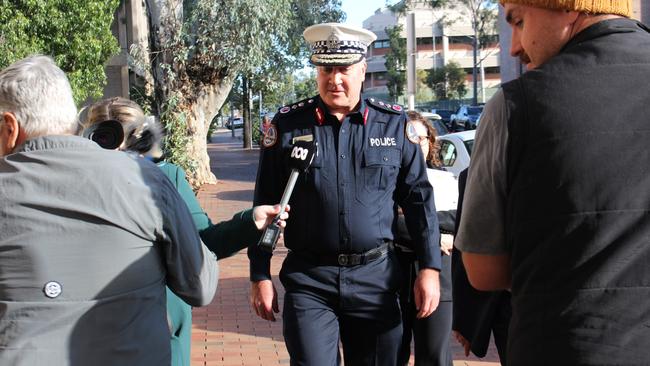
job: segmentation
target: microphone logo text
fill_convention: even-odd
[[[306,149],[301,147],[295,146],[297,147],[294,147],[291,153],[290,157],[302,160],[304,160],[307,158],[309,151]]]

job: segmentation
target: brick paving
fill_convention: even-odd
[[[220,261],[220,277],[217,295],[209,306],[193,309],[192,350],[191,354],[192,366],[246,366],[289,365],[289,356],[283,342],[281,312],[274,323],[258,318],[249,306],[250,283],[248,279],[248,260],[244,250],[233,257]],[[220,130],[213,136],[212,143],[208,145],[208,152],[211,158],[211,169],[219,180],[217,184],[203,186],[198,194],[199,201],[214,223],[228,219],[235,213],[252,206],[254,183],[257,168],[259,153],[258,149],[246,150],[242,149],[241,137],[237,136],[233,138],[229,130]],[[461,349],[453,339],[454,366],[499,366],[496,348],[492,344],[485,359],[464,356]],[[279,305],[282,310],[283,289],[276,277],[287,251],[280,245],[273,256],[271,269],[279,296]]]

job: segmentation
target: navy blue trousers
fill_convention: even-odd
[[[401,315],[398,298],[398,291],[401,280],[401,270],[393,252],[371,263],[352,267],[326,266],[315,265],[297,254],[289,252],[279,276],[285,289],[285,297],[283,311],[283,332],[292,366],[334,366],[340,364],[339,341],[342,345],[345,366],[395,366],[402,335]]]

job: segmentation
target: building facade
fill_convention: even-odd
[[[473,40],[474,34],[468,15],[458,8],[450,9],[432,9],[421,5],[413,10],[415,17],[416,57],[416,70],[426,70],[441,67],[453,61],[466,71],[467,77],[468,96],[472,95],[473,81],[472,77],[473,69]],[[389,39],[386,29],[398,25],[402,25],[402,37],[406,39],[406,17],[395,14],[389,9],[381,8],[363,22],[363,27],[374,32],[378,37],[368,52],[368,67],[364,86],[366,93],[386,98],[388,94],[387,83],[387,70],[385,64],[385,56],[390,47]],[[479,63],[479,70],[484,71],[477,73],[479,102],[489,97],[500,83],[500,69],[498,35],[496,30],[492,41],[480,50],[478,57]],[[427,101],[416,100],[416,104]],[[427,97],[433,98],[432,92]]]
[[[144,0],[122,0],[114,16],[114,20],[112,26],[112,31],[119,44],[120,52],[109,60],[105,66],[105,70],[107,77],[107,83],[104,89],[104,98],[114,97],[119,96],[129,98],[131,86],[141,84],[139,77],[142,73],[137,71],[137,68],[129,66],[129,52],[132,45],[137,44],[147,48],[149,40],[149,27],[145,2]]]

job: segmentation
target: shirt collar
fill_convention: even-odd
[[[28,139],[14,150],[14,153],[35,151],[65,148],[77,148],[81,147],[88,148],[97,148],[101,149],[97,144],[90,140],[79,136],[71,135],[50,135],[46,136],[42,136]]]
[[[322,98],[318,97],[317,107],[315,111],[317,123],[320,125],[326,124],[330,124],[338,121],[334,116],[329,113],[329,110],[325,104],[322,100]],[[354,111],[348,114],[347,117],[349,117],[351,123],[365,124],[367,119],[368,113],[368,107],[365,101],[365,99],[362,94],[360,97],[359,107]]]
[[[610,34],[617,33],[628,33],[637,31],[640,29],[648,29],[637,21],[627,18],[615,18],[601,21],[591,25],[580,32],[575,36],[563,47],[562,51],[586,41]]]

